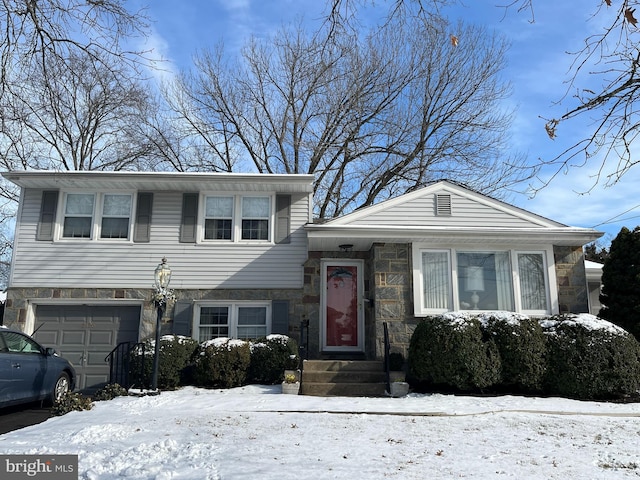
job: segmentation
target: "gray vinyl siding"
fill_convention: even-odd
[[[153,218],[150,230],[150,242],[141,244],[125,241],[77,240],[35,241],[39,216],[42,190],[29,190],[24,191],[21,217],[17,224],[14,258],[11,287],[92,288],[151,288],[153,284],[153,271],[165,255],[172,269],[171,287],[175,289],[226,288],[301,288],[303,279],[302,266],[307,257],[307,243],[303,225],[309,220],[310,196],[306,193],[292,194],[291,213],[291,243],[285,244],[240,242],[236,244],[212,243],[188,244],[179,242],[182,201],[182,192],[154,192]]]
[[[439,216],[435,215],[435,193],[430,193],[424,196],[376,212],[372,212],[364,218],[360,218],[347,223],[352,226],[365,225],[414,226],[478,227],[496,227],[527,228],[541,226],[526,219],[462,195],[451,193],[451,215]]]

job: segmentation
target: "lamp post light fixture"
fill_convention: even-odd
[[[154,274],[154,283],[155,291],[153,299],[157,309],[154,356],[151,386],[151,390],[157,390],[157,386],[159,366],[159,357],[160,339],[161,321],[167,306],[174,298],[173,291],[169,290],[168,287],[171,277],[171,271],[165,256],[156,268]]]

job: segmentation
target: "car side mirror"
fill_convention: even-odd
[[[48,347],[45,351],[46,356],[54,356],[56,354],[56,350],[54,348]]]

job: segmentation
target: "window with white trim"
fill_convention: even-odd
[[[271,196],[226,196],[210,195],[204,197],[204,215],[202,239],[206,241],[212,240],[217,241],[269,241],[271,237],[272,222],[273,217],[272,200]]]
[[[232,240],[234,208],[234,197],[223,197],[214,196],[205,198],[205,211],[204,238],[208,240]]]
[[[74,193],[66,195],[63,231],[63,238],[90,238],[92,237],[95,194],[86,194]]]
[[[131,220],[132,196],[127,194],[104,194],[100,232],[100,238],[107,239],[128,239]]]
[[[269,235],[270,203],[270,197],[242,197],[242,204],[241,238],[244,240],[269,240]]]
[[[200,343],[214,338],[223,337],[246,339],[254,339],[266,336],[270,332],[271,318],[271,304],[267,302],[216,302],[197,305],[193,332]]]
[[[550,314],[550,294],[545,251],[518,251],[514,250],[478,251],[421,248],[414,246],[415,314],[420,315],[436,314],[454,310],[514,311],[530,314]]]
[[[132,208],[133,198],[131,194],[115,193],[68,193],[65,195],[64,218],[62,228],[62,239],[69,239],[79,238],[84,239],[129,239],[131,231]],[[96,205],[100,206],[96,213]]]

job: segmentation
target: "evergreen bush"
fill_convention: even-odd
[[[444,315],[426,318],[418,324],[411,338],[408,357],[409,369],[408,378],[414,389],[455,389],[461,391],[472,391],[485,389],[497,383],[500,378],[500,360],[498,350],[493,340],[484,337],[479,320],[468,315]]]
[[[190,337],[175,335],[164,335],[160,340],[158,376],[158,388],[168,390],[174,389],[181,385],[189,383],[188,374],[192,357],[198,346],[198,342]],[[155,339],[147,339],[144,343],[144,348],[138,348],[133,351],[130,360],[130,379],[132,384],[136,386],[149,386],[152,373],[155,345]]]
[[[114,384],[109,384],[98,390],[92,397],[94,401],[100,401],[111,400],[119,396],[127,396],[128,394],[127,390],[118,384],[116,383]]]
[[[90,398],[79,393],[67,392],[59,401],[55,402],[51,410],[52,415],[61,416],[73,411],[91,410],[93,406],[93,402]]]
[[[547,373],[545,379],[545,393],[579,399],[611,399],[629,396],[637,396],[640,389],[640,345],[633,335],[606,321],[591,315],[582,314],[578,319],[575,315],[555,316],[541,322],[547,340],[548,352]]]
[[[501,373],[500,388],[515,393],[538,393],[542,391],[546,366],[546,338],[538,321],[523,315],[497,312],[480,316],[483,332],[494,340],[500,356],[501,366]]]
[[[247,380],[251,361],[250,345],[247,341],[219,338],[201,344],[194,354],[193,378],[196,385],[206,387],[218,387],[227,388],[240,386],[245,384]]]
[[[251,357],[248,378],[248,383],[269,384],[274,384],[283,382],[284,370],[289,369],[296,370],[299,366],[299,362],[297,342],[289,337],[282,335],[270,335],[264,338],[252,341],[250,347],[251,351],[250,355]]]

